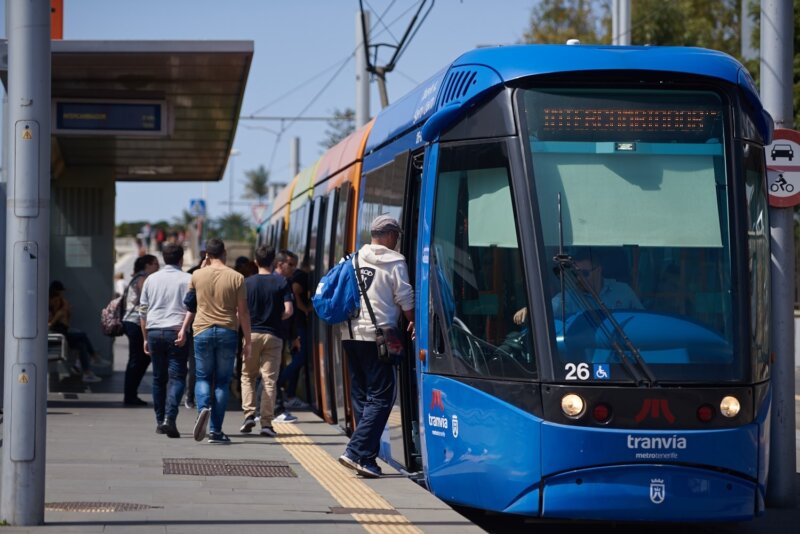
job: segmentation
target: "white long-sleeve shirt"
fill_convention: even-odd
[[[398,327],[401,311],[412,311],[415,305],[413,289],[410,283],[405,257],[399,253],[377,244],[366,244],[358,251],[361,276],[367,288],[367,294],[374,312],[377,325],[381,327]],[[362,295],[359,317],[351,321],[353,332],[353,340],[375,341],[375,330]],[[345,321],[342,331],[343,339],[350,339],[349,327]]]

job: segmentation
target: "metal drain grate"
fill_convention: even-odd
[[[296,473],[291,469],[287,463],[278,461],[215,459],[188,458],[163,458],[163,474],[210,476],[235,476],[258,477],[297,477]]]
[[[138,511],[156,508],[162,508],[159,506],[155,506],[133,503],[109,502],[54,502],[50,503],[45,503],[45,511],[67,512],[104,513],[132,511]]]
[[[386,515],[401,515],[400,512],[395,509],[362,508],[334,507],[330,507],[330,514],[342,514],[346,515],[353,514],[363,514]]]

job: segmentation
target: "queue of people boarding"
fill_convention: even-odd
[[[155,433],[180,439],[179,416],[181,405],[196,410],[192,430],[194,440],[211,444],[227,444],[232,441],[223,428],[232,380],[240,386],[242,418],[239,434],[255,433],[268,439],[279,434],[272,423],[291,423],[297,420],[286,408],[301,409],[309,406],[296,396],[301,371],[308,361],[309,321],[314,312],[309,295],[308,261],[299,262],[294,252],[261,246],[255,251],[254,258],[238,257],[235,268],[228,267],[224,241],[210,238],[201,254],[201,262],[185,272],[183,246],[173,242],[162,244],[163,268],[152,254],[138,256],[131,281],[116,288],[122,292],[122,325],[129,342],[129,357],[126,369],[123,404],[134,407],[149,405],[137,395],[144,375],[152,362],[152,406],[155,418]],[[414,298],[404,257],[396,249],[402,232],[398,221],[387,215],[380,215],[371,224],[371,241],[355,253],[363,309],[371,310],[342,325],[342,347],[348,357],[352,404],[357,426],[339,462],[361,475],[374,478],[383,475],[376,461],[382,432],[394,402],[397,361],[380,359],[376,347],[376,330],[392,331],[404,315],[413,338]],[[68,313],[63,312],[63,284],[51,286],[51,324],[67,333]],[[88,337],[72,330],[70,340],[77,345],[86,337],[81,360],[89,381],[96,380],[90,370],[94,356]],[[284,353],[292,355],[284,366]]]

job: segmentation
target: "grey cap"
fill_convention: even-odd
[[[370,232],[374,234],[381,234],[389,232],[393,232],[402,233],[400,225],[396,219],[387,214],[383,214],[376,217],[371,223]]]

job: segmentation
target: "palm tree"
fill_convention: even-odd
[[[247,179],[245,182],[245,192],[242,198],[258,199],[258,203],[262,203],[263,198],[268,195],[269,171],[261,164],[257,169],[253,169],[245,172]]]

